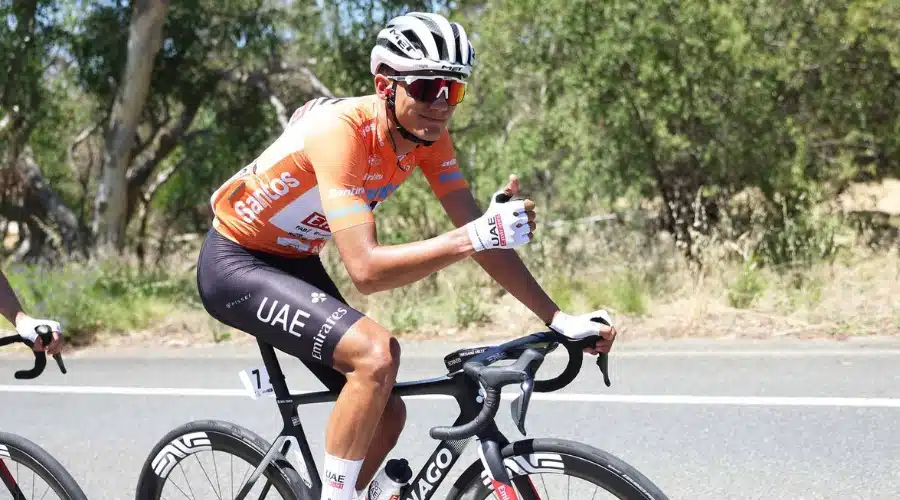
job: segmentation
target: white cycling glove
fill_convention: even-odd
[[[39,336],[35,328],[41,325],[45,325],[49,326],[52,332],[61,332],[61,326],[59,322],[53,320],[41,319],[36,319],[24,314],[16,318],[16,330],[19,335],[33,344]]]
[[[471,243],[476,252],[495,248],[508,249],[519,247],[531,241],[530,228],[523,200],[509,200],[507,195],[502,191],[495,192],[492,196],[490,205],[485,213],[479,218],[470,222],[466,225]]]
[[[598,310],[591,313],[575,316],[569,315],[560,311],[555,314],[552,321],[548,326],[553,330],[561,334],[574,339],[579,339],[594,335],[599,335],[599,331],[600,325],[614,326],[610,314],[604,310]],[[592,320],[599,319],[599,323]]]

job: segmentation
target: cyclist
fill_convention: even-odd
[[[15,326],[17,333],[25,339],[33,343],[33,351],[44,351],[51,355],[61,352],[63,340],[61,333],[60,323],[54,320],[36,319],[24,313],[23,309],[5,274],[0,270],[0,313]],[[35,329],[40,325],[47,325],[51,327],[53,339],[48,346],[43,346],[43,341],[38,335]]]
[[[563,314],[532,277],[513,249],[530,242],[536,225],[533,201],[508,199],[520,192],[514,175],[501,192],[496,192],[484,214],[478,207],[458,166],[446,123],[463,99],[476,54],[462,26],[436,14],[413,12],[392,19],[377,36],[370,63],[375,93],[353,98],[316,98],[296,110],[283,133],[252,162],[226,181],[210,196],[214,219],[199,255],[197,277],[199,294],[207,311],[224,324],[251,334],[302,361],[323,384],[340,393],[327,424],[322,499],[348,500],[365,487],[397,440],[405,422],[405,405],[389,395],[399,367],[400,345],[387,329],[348,304],[325,271],[318,254],[327,240],[332,239],[355,286],[362,293],[369,294],[410,284],[465,258],[473,257],[493,278],[554,330],[573,337],[601,334],[603,338],[589,353],[608,352],[616,333],[604,311],[579,316]],[[423,241],[387,246],[378,243],[373,211],[418,168],[457,229]],[[600,315],[609,326],[590,321]]]

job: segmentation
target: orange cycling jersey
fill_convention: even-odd
[[[417,166],[422,171],[435,195],[440,198],[452,191],[468,185],[457,165],[452,141],[447,131],[430,147],[420,147],[399,159],[393,150],[385,124],[378,125],[376,118],[380,99],[373,95],[353,98],[320,98],[312,100],[296,110],[284,132],[251,163],[240,170],[215,191],[210,200],[214,214],[213,226],[225,237],[244,247],[285,256],[305,256],[317,254],[335,231],[374,221],[372,210],[398,188]]]

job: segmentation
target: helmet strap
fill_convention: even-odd
[[[393,116],[393,122],[398,132],[406,139],[412,142],[426,146],[430,146],[436,141],[428,141],[420,138],[409,131],[401,125],[395,111],[395,99],[397,88],[397,81],[392,81],[392,91],[387,99],[387,108]]]

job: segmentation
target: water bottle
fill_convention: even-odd
[[[399,500],[403,487],[410,481],[413,473],[406,459],[392,459],[387,462],[385,466],[375,477],[370,484],[368,490],[365,500]]]

